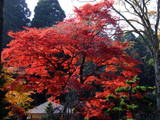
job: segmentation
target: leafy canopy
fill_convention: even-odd
[[[117,23],[117,18],[111,15],[110,10],[112,5],[112,1],[104,1],[106,2],[101,2],[94,5],[87,4],[80,8],[75,9],[76,17],[68,19],[58,24],[53,27],[42,29],[30,28],[26,28],[26,30],[10,34],[14,39],[8,44],[8,48],[4,49],[2,56],[3,62],[7,68],[12,67],[25,72],[26,73],[20,76],[28,82],[24,85],[33,90],[40,92],[47,90],[47,94],[51,95],[50,99],[56,102],[62,102],[61,96],[66,95],[73,95],[63,100],[64,106],[74,108],[74,113],[80,113],[87,118],[96,117],[101,120],[106,120],[111,118],[107,115],[105,115],[104,108],[112,108],[115,104],[111,104],[105,100],[106,97],[112,94],[118,97],[124,93],[115,93],[115,88],[128,86],[125,81],[130,79],[137,74],[140,70],[136,68],[136,65],[140,63],[126,54],[125,50],[128,46],[128,43],[122,43],[118,42],[122,32]],[[89,63],[92,64],[90,68],[86,69]],[[17,80],[22,79],[18,77]],[[69,102],[65,104],[68,100]]]

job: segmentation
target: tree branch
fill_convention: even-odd
[[[160,0],[158,0],[157,5],[157,17],[155,27],[155,36],[157,36],[158,32],[159,23],[160,19]]]
[[[146,45],[147,46],[149,46],[147,47],[151,50],[150,51],[152,55],[154,50],[153,48],[152,45],[151,47],[149,42],[148,40],[148,45],[145,41],[146,41],[146,40],[141,32],[137,30],[137,29],[125,16],[113,7],[111,8],[122,17],[133,29],[136,33],[140,35],[144,41],[144,42]]]

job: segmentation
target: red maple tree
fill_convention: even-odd
[[[59,96],[66,95],[70,96],[65,98],[64,104],[66,107],[75,108],[75,114],[80,114],[86,117],[96,117],[101,120],[106,119],[104,120],[110,119],[109,116],[105,115],[103,111],[104,109],[113,107],[114,105],[107,102],[104,98],[112,94],[118,97],[122,94],[115,92],[115,89],[122,86],[128,86],[124,81],[132,79],[139,71],[136,67],[138,62],[126,54],[125,50],[128,46],[128,43],[122,43],[118,41],[122,32],[117,23],[118,19],[116,17],[112,16],[110,10],[113,2],[107,1],[94,4],[96,5],[87,4],[80,8],[75,9],[76,17],[68,19],[52,27],[42,29],[30,28],[26,28],[26,30],[8,34],[15,39],[8,44],[8,48],[4,49],[2,55],[3,62],[6,67],[13,67],[18,70],[25,71],[25,73],[18,76],[17,80],[24,78],[27,82],[26,86],[38,92],[41,92],[45,90],[52,96],[50,100],[62,102]]]

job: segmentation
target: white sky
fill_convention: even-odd
[[[97,1],[101,1],[99,0],[58,0],[61,6],[61,7],[65,12],[67,17],[69,17],[73,15],[73,11],[74,7],[78,7],[84,5],[82,4],[91,3],[96,3]],[[34,9],[37,4],[38,0],[26,0],[26,4],[27,3],[30,10],[31,10],[32,14],[30,18],[32,19],[34,15]]]
[[[93,4],[102,0],[58,0],[62,9],[65,11],[67,18],[72,16],[73,15],[73,11],[74,7],[78,7],[83,5],[87,3],[93,3]],[[34,15],[34,9],[37,4],[38,0],[26,0],[26,4],[27,3],[30,10],[31,10],[32,14],[30,18],[32,19]],[[149,3],[149,9],[150,7],[153,11],[156,7],[156,5],[155,5],[157,0],[150,0],[152,1],[150,5]],[[125,22],[121,22],[120,25],[122,28],[123,30],[123,27],[128,29],[130,28]],[[121,11],[123,11],[123,5],[121,5],[118,1],[117,4],[115,7],[119,9]],[[131,15],[127,13],[125,13],[125,15],[128,19],[132,19],[134,18],[133,15]],[[139,29],[140,28],[142,27],[140,26],[139,26],[135,23]],[[153,19],[152,23],[154,21]]]

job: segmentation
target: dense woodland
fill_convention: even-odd
[[[24,0],[2,0],[0,5],[4,7],[1,11],[2,39],[1,43],[0,84],[0,120],[26,120],[28,110],[47,101],[51,101],[63,105],[63,108],[58,116],[54,114],[54,110],[50,103],[46,109],[46,114],[42,120],[160,120],[160,55],[159,51],[160,39],[160,0],[154,0],[154,10],[149,6],[153,5],[153,0],[118,0],[103,0],[94,4],[87,3],[80,7],[74,9],[75,16],[65,19],[66,16],[58,1],[59,0],[39,0],[37,5],[34,10],[35,14],[32,20],[29,19],[30,15],[32,14]],[[118,5],[124,6],[124,9],[118,9]],[[67,112],[68,107],[71,111]]]

